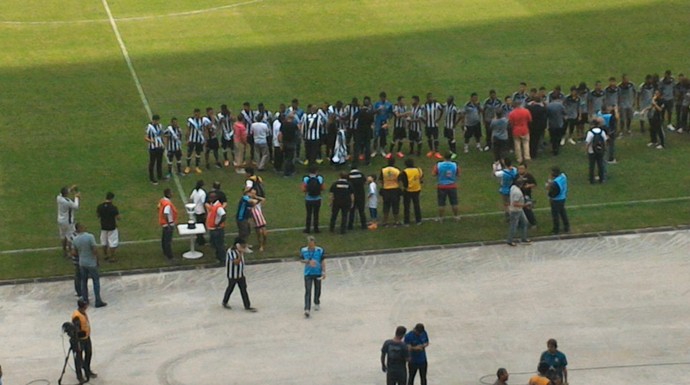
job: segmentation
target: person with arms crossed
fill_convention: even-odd
[[[68,237],[75,232],[75,217],[74,212],[79,209],[79,203],[81,195],[76,185],[69,188],[65,186],[61,188],[60,193],[56,198],[57,206],[57,221],[60,239],[62,244],[63,256],[68,259],[69,256]],[[69,197],[72,195],[73,199]]]
[[[464,126],[464,153],[469,153],[469,144],[472,137],[475,137],[476,147],[481,152],[483,149],[480,142],[482,134],[481,131],[481,120],[482,108],[479,102],[478,95],[475,91],[470,95],[470,100],[464,106],[463,112]]]
[[[387,385],[407,385],[407,364],[410,360],[410,353],[407,345],[403,340],[407,330],[404,326],[397,326],[394,338],[385,341],[381,349],[381,356],[380,358],[383,372],[386,373],[386,381]]]
[[[427,385],[427,374],[428,364],[426,354],[426,349],[429,345],[429,338],[424,326],[421,322],[415,325],[414,329],[406,334],[404,338],[404,341],[408,348],[410,353],[410,359],[408,363],[409,375],[407,385],[413,385],[417,373],[419,370],[421,385]]]
[[[188,144],[187,153],[187,165],[184,171],[185,174],[189,174],[191,170],[191,165],[192,153],[195,157],[195,171],[198,175],[202,173],[200,166],[201,156],[205,141],[203,120],[200,114],[200,108],[195,108],[193,112],[193,116],[187,119],[187,146]]]
[[[325,189],[325,180],[322,175],[318,174],[318,169],[312,165],[309,170],[309,174],[303,177],[301,187],[305,197],[306,220],[304,233],[310,233],[313,225],[314,232],[319,234],[319,215],[322,199],[321,194]]]
[[[301,262],[305,265],[304,270],[305,296],[304,294],[304,314],[306,318],[310,317],[312,297],[312,286],[314,290],[314,310],[320,310],[321,284],[326,277],[325,250],[317,245],[314,236],[307,236],[307,246],[301,248],[300,251]]]
[[[164,197],[159,200],[158,207],[158,216],[159,224],[162,229],[161,245],[164,256],[166,257],[168,261],[172,261],[173,257],[172,246],[172,240],[175,227],[177,223],[177,210],[171,200],[172,196],[172,191],[170,188],[166,188],[163,193]]]
[[[194,215],[196,219],[196,223],[202,224],[206,224],[206,209],[205,204],[207,201],[207,193],[203,188],[204,184],[205,184],[203,180],[198,180],[196,184],[189,197],[189,203],[193,203],[195,205],[194,210]],[[206,244],[206,240],[203,234],[196,234],[196,243],[198,246],[202,246]]]
[[[119,211],[117,207],[112,203],[115,196],[113,192],[108,192],[105,197],[105,201],[98,205],[96,210],[101,226],[100,241],[103,248],[103,253],[106,261],[112,262],[116,262],[115,256],[115,252],[119,244],[119,234],[117,226],[117,222],[120,218]]]
[[[173,117],[170,122],[170,124],[166,129],[163,135],[166,150],[168,169],[168,173],[164,178],[168,180],[172,177],[173,163],[174,159],[176,162],[178,176],[183,176],[181,165],[182,153],[182,132],[179,126],[177,118]]]
[[[459,220],[457,185],[457,180],[460,174],[460,168],[455,161],[452,161],[452,153],[448,152],[443,161],[437,162],[433,169],[432,174],[437,177],[437,203],[439,207],[439,221],[444,220],[446,201],[448,200],[451,206],[455,219]]]
[[[77,303],[78,308],[72,314],[72,321],[76,330],[78,341],[77,348],[75,351],[75,368],[78,379],[80,383],[87,382],[92,378],[98,378],[97,374],[91,370],[91,364],[93,352],[91,337],[91,330],[90,323],[87,311],[89,305],[87,300],[79,299]],[[84,373],[82,375],[82,369]]]
[[[256,162],[258,171],[264,171],[268,163],[270,156],[268,137],[270,137],[270,130],[268,124],[262,121],[258,121],[251,124],[250,128],[251,134],[254,140],[255,152],[255,162]]]
[[[162,179],[162,161],[164,149],[164,145],[162,136],[163,132],[160,123],[160,119],[159,115],[153,115],[151,121],[146,128],[146,135],[144,139],[148,144],[149,160],[148,169],[150,182],[155,185],[158,185],[158,180]]]
[[[100,308],[108,305],[102,299],[100,293],[100,282],[98,256],[95,238],[91,233],[86,232],[86,226],[77,222],[76,227],[77,234],[72,241],[74,251],[79,257],[79,262],[81,277],[81,298],[88,302],[88,278],[91,277],[93,284],[94,294],[96,301],[95,307]]]
[[[225,291],[222,303],[223,307],[227,309],[232,309],[228,303],[235,286],[239,287],[245,311],[256,312],[256,308],[252,307],[248,294],[245,273],[245,264],[244,255],[248,250],[246,242],[243,238],[237,237],[234,241],[232,246],[227,250],[226,257],[226,276],[228,280],[228,285]]]

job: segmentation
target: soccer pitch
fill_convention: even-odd
[[[637,84],[646,73],[687,71],[684,50],[690,4],[682,1],[614,0],[603,2],[577,1],[331,1],[224,1],[154,0],[66,1],[5,0],[0,3],[0,141],[5,147],[0,156],[0,215],[5,222],[0,233],[0,251],[58,246],[55,221],[55,197],[62,185],[78,184],[83,192],[83,207],[77,217],[95,231],[99,230],[94,210],[107,191],[114,191],[123,217],[121,231],[124,240],[144,240],[159,237],[154,208],[165,185],[150,186],[146,173],[147,154],[143,138],[148,113],[123,55],[124,46],[150,108],[167,122],[170,117],[186,118],[194,109],[226,103],[236,112],[244,101],[264,102],[271,110],[297,96],[303,105],[376,94],[383,89],[391,96],[433,93],[441,100],[451,93],[463,104],[470,92],[477,91],[483,99],[492,87],[501,95],[512,93],[521,80],[532,86],[572,85],[584,79],[591,86],[595,80],[627,72]],[[677,153],[635,155],[646,150],[640,136],[635,143],[618,144],[628,155],[607,188],[596,191],[573,190],[572,201],[576,203],[679,197],[690,180],[680,152],[688,147],[686,138],[674,139]],[[461,210],[466,213],[496,212],[495,182],[486,176],[491,155],[475,153],[460,159],[465,172]],[[297,181],[268,177],[274,199],[266,214],[272,228],[301,226],[303,211]],[[35,274],[54,274],[65,269],[56,252],[0,256],[0,264],[6,271],[33,264]],[[201,176],[208,183],[219,179],[234,203],[242,178],[225,170],[210,170]],[[663,216],[650,218],[651,225],[684,223],[690,208],[686,203],[663,206]],[[157,247],[123,247],[123,256],[146,254],[147,265],[161,262]],[[571,148],[558,162],[585,171],[582,152]],[[425,217],[435,213],[434,193],[423,194]],[[457,229],[493,238],[504,232],[502,224],[498,230]],[[545,159],[533,164],[542,181],[553,161]],[[352,243],[375,249],[379,242],[358,234]],[[187,195],[198,177],[190,176],[179,181]],[[293,248],[303,240],[291,241],[288,235],[275,238]],[[614,228],[630,218],[624,217],[603,228]],[[142,266],[142,261],[131,257],[128,267]],[[179,209],[182,203],[175,185],[171,183]],[[623,181],[634,179],[638,184],[631,190]],[[348,242],[332,240],[334,251]],[[609,213],[593,212],[591,218],[609,217]],[[673,182],[660,170],[678,174]],[[120,31],[123,47],[117,41],[114,26]],[[364,171],[375,173],[379,162]],[[586,180],[572,172],[574,182]],[[424,159],[422,164],[428,171],[432,164]],[[390,237],[409,238],[409,232]],[[495,220],[475,224],[480,228]],[[648,222],[631,222],[638,227]]]

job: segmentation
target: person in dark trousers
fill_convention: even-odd
[[[365,188],[366,176],[358,169],[356,167],[352,167],[348,175],[348,179],[352,187],[354,196],[354,202],[348,218],[348,229],[352,230],[354,226],[355,214],[357,213],[361,222],[361,228],[366,229],[367,228],[365,212],[365,197],[366,199]]]
[[[399,177],[403,191],[404,225],[410,225],[410,210],[412,205],[414,207],[415,221],[418,226],[422,223],[422,217],[420,203],[420,196],[423,180],[423,173],[420,167],[415,167],[413,159],[406,159],[405,164],[406,168],[401,172]]]
[[[313,225],[313,229],[315,233],[319,233],[319,213],[322,199],[321,194],[325,188],[324,183],[324,177],[318,174],[318,169],[312,165],[309,170],[309,174],[303,177],[302,182],[302,190],[305,195],[306,221],[304,233],[310,233]]]
[[[410,352],[410,360],[408,364],[409,374],[408,381],[408,385],[413,385],[417,372],[419,372],[420,376],[421,385],[427,385],[427,372],[428,364],[425,350],[429,345],[429,339],[424,326],[422,323],[418,323],[412,331],[408,332],[405,336],[404,341],[407,345]]]
[[[159,201],[158,208],[158,214],[159,224],[162,229],[162,236],[161,243],[163,252],[165,256],[169,261],[173,259],[172,246],[172,240],[177,220],[177,210],[171,200],[172,196],[172,191],[169,187],[164,190],[164,197]]]
[[[651,106],[649,107],[647,112],[650,125],[650,135],[651,141],[646,145],[649,147],[654,147],[658,149],[665,149],[665,134],[662,127],[664,117],[663,114],[665,109],[666,101],[664,101],[661,91],[656,90],[653,97]]]
[[[348,174],[345,172],[341,172],[339,179],[332,184],[329,191],[329,204],[331,207],[331,215],[329,228],[331,232],[335,232],[335,223],[339,212],[341,216],[340,234],[345,234],[348,221],[348,214],[353,207],[354,197],[354,191],[348,180]]]
[[[523,210],[531,227],[537,225],[537,221],[533,210],[534,206],[534,202],[532,198],[532,188],[536,187],[537,182],[535,178],[532,174],[528,172],[528,168],[527,164],[522,164],[518,166],[518,179],[522,184],[522,191],[524,195],[525,203]]]
[[[539,149],[540,150],[547,126],[547,110],[545,105],[539,96],[535,96],[535,98],[528,103],[526,108],[529,110],[532,116],[532,120],[529,125],[530,137],[530,155],[532,159],[538,158]]]
[[[235,286],[239,286],[239,288],[245,310],[252,312],[256,312],[255,308],[251,307],[251,303],[248,295],[246,279],[244,272],[245,267],[244,254],[247,250],[246,242],[243,238],[237,237],[234,241],[232,246],[227,250],[225,264],[226,262],[226,275],[228,279],[228,285],[225,291],[222,304],[226,309],[232,309],[228,302]]]
[[[407,330],[404,326],[397,326],[394,338],[385,341],[381,349],[381,356],[380,358],[383,372],[386,373],[386,381],[387,385],[407,385],[407,370],[406,366],[410,359],[410,353],[408,347],[403,340]]]
[[[392,211],[394,219],[395,225],[399,225],[400,182],[399,177],[401,172],[395,165],[395,158],[390,157],[387,162],[387,166],[382,169],[379,176],[382,184],[382,188],[380,193],[383,199],[383,225],[388,227],[389,223],[388,221],[390,212]]]
[[[77,377],[80,383],[87,382],[92,378],[97,378],[97,374],[91,370],[91,366],[92,354],[93,350],[90,335],[91,330],[87,311],[89,304],[87,300],[81,298],[77,301],[78,309],[73,312],[72,317],[72,321],[76,330],[78,341],[78,345],[75,351],[75,364],[77,373]],[[82,375],[82,369],[84,373]]]
[[[560,222],[562,219],[563,225],[563,229],[565,233],[570,233],[570,226],[565,207],[568,191],[567,175],[561,171],[559,167],[553,167],[551,170],[551,177],[546,184],[547,193],[550,199],[551,208],[551,212],[553,223],[552,234],[560,234]]]
[[[295,171],[294,161],[298,140],[298,127],[295,121],[295,117],[293,113],[289,113],[281,125],[278,139],[283,156],[283,175],[287,177],[293,175]]]
[[[217,195],[214,191],[209,194],[209,199],[210,203],[206,203],[207,214],[206,223],[206,228],[210,235],[210,243],[215,252],[215,256],[221,264],[224,260],[225,247],[224,240],[225,233],[224,231],[227,215],[222,203],[218,199]]]
[[[603,119],[598,117],[593,120],[593,127],[588,132],[585,140],[589,163],[589,181],[591,185],[595,183],[594,173],[595,165],[598,171],[598,182],[603,184],[605,180],[604,163],[604,157],[606,153],[606,142],[608,138],[603,128]]]
[[[148,144],[149,158],[148,169],[150,182],[155,185],[158,185],[158,180],[162,179],[162,160],[164,152],[163,131],[160,123],[160,119],[159,115],[153,115],[151,121],[146,128],[146,134],[144,139]]]
[[[301,262],[305,265],[304,270],[305,293],[304,302],[304,314],[306,318],[310,317],[312,297],[312,286],[314,289],[314,310],[320,310],[321,282],[326,278],[325,252],[323,248],[316,245],[314,236],[307,236],[308,245],[300,249]]]
[[[364,161],[367,166],[370,162],[371,152],[370,142],[373,137],[373,126],[375,118],[375,114],[369,97],[365,95],[363,104],[357,116],[357,125],[354,134],[354,138],[353,165],[357,165],[359,161]]]

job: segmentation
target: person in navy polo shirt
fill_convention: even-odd
[[[429,344],[429,338],[422,323],[418,323],[413,330],[409,332],[405,335],[404,342],[408,346],[410,353],[410,360],[408,363],[409,374],[408,379],[408,385],[413,385],[417,371],[419,371],[421,383],[421,385],[426,385],[427,381],[426,377],[427,371],[427,359],[425,350]]]
[[[557,349],[557,341],[554,339],[549,339],[547,342],[547,350],[543,352],[540,358],[540,362],[543,362],[549,365],[549,371],[553,371],[561,379],[563,383],[567,383],[567,367],[568,363],[565,354]]]
[[[312,285],[314,288],[314,302],[316,311],[320,310],[321,281],[326,278],[326,270],[324,249],[316,245],[314,236],[307,236],[308,245],[301,248],[300,252],[301,258],[301,262],[305,264],[304,271],[305,295],[304,314],[307,319],[310,315],[312,292]]]

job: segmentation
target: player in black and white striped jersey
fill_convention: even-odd
[[[411,155],[415,153],[414,149],[415,143],[417,146],[417,150],[416,152],[417,156],[421,156],[422,138],[422,123],[424,120],[424,109],[419,103],[419,96],[414,95],[412,98],[412,104],[410,110],[410,114],[407,118],[408,122],[408,137],[410,149],[409,154]]]
[[[342,119],[345,125],[346,131],[346,140],[348,148],[348,153],[351,154],[353,153],[351,144],[354,133],[357,127],[358,119],[358,115],[360,110],[360,106],[357,97],[353,97],[350,103],[346,106],[344,108],[342,115]]]
[[[202,117],[200,115],[200,109],[195,108],[192,117],[187,118],[187,142],[188,146],[187,157],[187,166],[183,172],[188,175],[191,170],[191,164],[192,154],[195,153],[195,172],[198,174],[202,173],[200,166],[201,155],[202,153],[205,141],[203,121]]]
[[[247,128],[247,143],[250,149],[250,160],[254,159],[254,141],[250,131],[251,124],[254,122],[254,113],[252,110],[249,102],[244,102],[242,110],[240,112],[244,119],[245,124]]]
[[[173,117],[170,122],[170,124],[166,129],[163,135],[166,145],[165,145],[167,157],[168,169],[168,174],[166,175],[166,179],[170,179],[172,177],[173,159],[176,159],[177,171],[180,176],[184,175],[181,168],[182,148],[182,133],[177,118]]]
[[[228,152],[233,152],[234,150],[232,119],[232,115],[226,104],[222,104],[220,112],[217,115],[218,122],[221,132],[221,143],[225,167],[229,167],[230,163],[230,159],[234,158],[234,154],[230,153],[230,158],[228,156]]]
[[[457,155],[457,148],[455,136],[455,128],[461,119],[461,115],[455,102],[454,96],[449,96],[446,102],[443,106],[444,110],[444,118],[445,122],[444,127],[444,137],[448,140],[449,148],[453,155],[452,156],[453,160]]]
[[[219,147],[218,132],[218,121],[212,108],[208,107],[206,110],[206,116],[203,117],[202,122],[203,125],[208,138],[206,144],[205,157],[205,161],[207,169],[210,169],[209,154],[212,150],[215,159],[217,168],[222,168],[221,164],[219,160],[218,151]]]
[[[393,154],[394,150],[394,146],[397,147],[397,155],[400,159],[404,157],[402,150],[403,142],[407,136],[407,129],[408,119],[411,114],[410,109],[405,104],[404,96],[398,96],[397,102],[393,107],[393,140],[390,146],[389,153]]]
[[[149,160],[148,169],[150,182],[155,185],[158,185],[158,180],[162,178],[162,161],[164,149],[164,145],[162,137],[162,132],[159,115],[153,115],[151,120],[146,128],[146,135],[144,139],[148,144]]]
[[[429,151],[426,155],[430,158],[435,157],[438,159],[443,159],[443,156],[439,152],[439,121],[441,120],[443,113],[443,106],[434,99],[432,93],[428,93],[426,96],[426,102],[424,106],[425,129],[425,133],[428,141]]]
[[[321,142],[321,138],[324,132],[325,124],[322,114],[319,113],[317,106],[309,104],[307,108],[308,113],[304,114],[302,119],[303,137],[305,147],[306,159],[304,163],[306,165],[312,166],[316,163]]]

